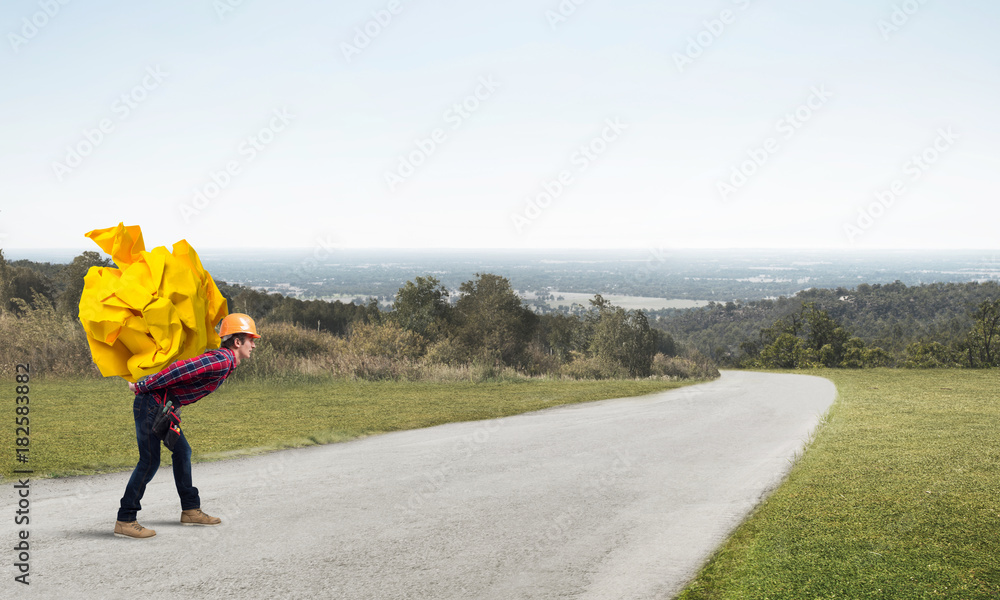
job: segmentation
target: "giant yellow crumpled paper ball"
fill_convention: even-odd
[[[95,230],[85,234],[109,254],[119,268],[91,267],[85,277],[79,315],[87,336],[93,360],[105,377],[120,376],[131,382],[159,371],[175,361],[196,356],[209,348],[218,348],[221,341],[214,327],[228,312],[227,303],[211,276],[203,267],[194,249],[184,239],[175,243],[171,253],[163,245],[146,252],[140,226],[125,226],[120,222],[117,227]]]

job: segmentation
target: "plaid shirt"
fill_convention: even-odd
[[[142,393],[152,393],[160,403],[164,403],[164,396],[167,390],[183,406],[193,403],[217,389],[236,367],[234,354],[231,350],[221,348],[216,350],[210,350],[198,356],[178,361],[159,372],[135,384],[136,391]]]

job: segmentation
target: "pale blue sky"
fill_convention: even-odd
[[[1000,3],[983,1],[854,0],[822,3],[782,0],[660,1],[587,0],[554,26],[549,12],[576,5],[570,0],[492,3],[410,0],[340,3],[246,0],[220,16],[218,9],[237,0],[179,0],[168,3],[8,1],[0,9],[3,134],[0,138],[0,247],[89,247],[82,233],[122,222],[142,225],[149,248],[185,238],[197,248],[224,247],[223,232],[247,232],[230,242],[237,246],[308,247],[320,241],[345,247],[635,247],[998,248],[1000,121],[995,106],[1000,95]],[[366,25],[378,34],[348,60],[343,50]],[[547,187],[563,189],[540,209],[527,204]],[[870,205],[895,182],[901,191],[883,205]],[[214,197],[196,205],[196,191],[215,192],[212,174],[221,185]],[[424,159],[416,141],[434,138],[432,153]],[[917,165],[910,157],[925,153],[933,164]],[[67,147],[88,154],[72,164]],[[784,118],[799,110],[795,129]],[[399,166],[401,155],[421,164]],[[464,117],[450,108],[466,102]]]

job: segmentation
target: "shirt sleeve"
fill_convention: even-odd
[[[224,358],[213,354],[206,354],[186,360],[175,362],[169,367],[151,376],[147,379],[136,383],[136,390],[142,393],[203,380],[221,378],[226,372],[228,363]]]

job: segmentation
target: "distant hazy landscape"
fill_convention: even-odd
[[[492,273],[506,277],[527,303],[542,311],[583,305],[597,292],[626,308],[654,310],[703,306],[711,301],[752,300],[789,296],[808,288],[853,288],[860,284],[891,283],[898,280],[909,286],[935,282],[1000,281],[1000,256],[994,251],[874,251],[856,252],[808,250],[550,250],[373,250],[319,248],[258,251],[228,251],[198,248],[204,265],[216,279],[297,298],[351,301],[376,297],[386,304],[406,281],[431,274],[452,292],[477,273]],[[36,261],[69,262],[83,250],[33,250],[3,249],[9,260],[28,259]]]

